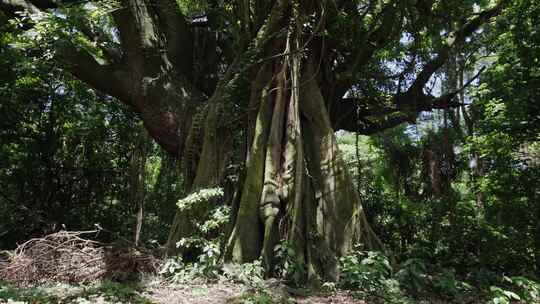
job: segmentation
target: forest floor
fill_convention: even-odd
[[[220,283],[177,285],[165,285],[165,287],[151,287],[146,292],[146,297],[153,303],[190,304],[204,304],[225,303],[229,304],[252,303],[287,303],[310,304],[345,303],[363,304],[366,302],[356,299],[345,292],[340,291],[329,294],[313,294],[306,296],[293,295],[287,292],[283,287],[277,286],[273,288],[265,289],[263,293],[246,286],[230,283],[222,282]]]
[[[323,293],[313,293],[300,295],[299,291],[295,292],[280,284],[271,283],[259,290],[242,284],[225,281],[215,282],[193,282],[182,284],[168,282],[159,277],[154,276],[135,283],[118,283],[107,281],[99,283],[75,286],[66,284],[44,285],[40,287],[24,288],[19,288],[0,282],[0,304],[42,304],[46,303],[103,304],[131,303],[138,304],[279,304],[371,304],[388,303],[383,299],[375,299],[368,302],[357,298],[350,292],[339,290]],[[436,304],[453,303],[434,299],[411,302],[421,304]],[[479,303],[472,298],[461,303]]]
[[[0,303],[18,304],[65,303],[87,304],[91,303],[104,304],[128,303],[147,304],[151,303],[162,304],[271,304],[276,303],[291,304],[295,303],[302,304],[328,304],[332,303],[355,304],[366,304],[363,300],[356,299],[346,291],[336,291],[324,294],[294,295],[282,285],[270,286],[261,290],[257,290],[245,285],[229,282],[193,282],[186,284],[174,284],[155,277],[136,283],[116,283],[107,281],[101,283],[78,286],[65,284],[45,285],[40,287],[24,288],[17,288],[0,282]]]
[[[196,268],[190,269],[195,272],[178,272],[177,263],[173,260],[168,268],[150,252],[123,246],[102,246],[95,242],[81,237],[85,232],[72,232],[62,231],[42,238],[32,239],[18,247],[17,251],[9,252],[4,251],[4,262],[0,263],[0,304],[23,304],[66,303],[87,304],[91,303],[106,304],[126,303],[147,304],[151,303],[162,304],[319,304],[341,303],[348,304],[413,303],[424,304],[431,303],[435,304],[452,303],[439,300],[440,295],[426,294],[427,300],[418,300],[406,294],[392,283],[396,280],[378,281],[372,278],[368,287],[371,292],[359,290],[349,291],[338,289],[334,283],[326,283],[322,285],[324,292],[317,292],[289,287],[276,279],[263,280],[262,272],[254,264],[250,267],[237,269],[231,265],[224,265],[220,275],[216,269],[210,267],[213,271]],[[480,292],[457,294],[453,303],[479,303]],[[159,273],[173,266],[174,276]],[[73,285],[53,282],[80,282]],[[177,280],[172,283],[173,276]]]

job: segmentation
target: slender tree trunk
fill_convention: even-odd
[[[143,216],[145,192],[146,167],[147,153],[147,147],[145,147],[145,140],[142,139],[138,146],[132,152],[130,168],[130,199],[136,211],[135,217],[134,234],[134,240],[135,246],[139,244],[143,221]]]

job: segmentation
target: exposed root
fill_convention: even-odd
[[[160,265],[160,260],[150,252],[146,250],[127,245],[117,246],[106,244],[83,238],[83,235],[94,235],[99,231],[62,231],[39,238],[32,239],[20,245],[12,252],[6,252],[7,260],[0,265],[0,280],[4,280],[20,286],[34,285],[46,282],[84,283],[100,279],[125,280],[144,273],[156,273]]]

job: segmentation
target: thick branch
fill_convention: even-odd
[[[173,73],[174,67],[168,59],[166,52],[162,52],[164,46],[164,42],[158,27],[155,11],[149,10],[148,2],[141,0],[123,0],[124,7],[112,13],[117,23],[126,57],[118,60],[112,64],[105,64],[115,60],[107,60],[78,47],[68,37],[55,43],[55,60],[62,62],[65,69],[79,79],[97,90],[116,98],[140,114],[149,133],[164,149],[172,155],[178,157],[183,147],[183,140],[188,130],[191,116],[195,108],[204,98],[202,94],[192,87],[188,79],[180,73]],[[29,9],[33,12],[42,12],[39,8],[28,1],[0,0],[2,4],[17,4],[18,6],[9,5],[9,9],[13,11]],[[93,37],[92,30],[79,28],[80,33]],[[49,2],[56,5],[60,2]]]
[[[415,123],[419,113],[423,111],[432,111],[438,109],[443,109],[456,108],[464,105],[455,97],[476,80],[480,75],[484,69],[481,69],[478,73],[459,89],[439,97],[422,94],[414,95],[410,94],[403,94],[392,97],[390,101],[385,102],[380,99],[366,99],[345,98],[333,104],[331,115],[331,119],[334,130],[345,130],[353,132],[358,132],[362,134],[372,134],[388,128],[394,127],[404,122]],[[399,107],[404,104],[407,105],[416,105],[416,107]]]
[[[401,14],[400,8],[397,2],[389,2],[377,16],[378,21],[375,21],[363,40],[356,43],[360,48],[353,51],[353,54],[345,61],[347,65],[337,70],[344,70],[337,75],[338,80],[336,94],[341,97],[353,84],[353,74],[370,62],[377,50],[382,48],[391,41],[395,39],[397,34],[402,27]],[[352,5],[352,9],[356,9],[356,5]]]
[[[469,85],[478,77],[482,70],[459,90],[442,96],[438,98],[424,93],[423,89],[433,74],[447,62],[452,50],[459,47],[465,42],[467,37],[471,35],[492,18],[500,14],[506,1],[500,1],[495,7],[479,14],[458,30],[450,34],[446,44],[436,55],[433,59],[426,64],[408,90],[393,97],[389,107],[374,106],[375,113],[366,112],[362,109],[358,109],[357,104],[372,105],[378,105],[369,100],[350,102],[346,100],[341,100],[335,103],[336,107],[332,114],[333,128],[366,133],[373,133],[408,121],[413,123],[420,112],[461,106],[460,102],[454,99],[463,89]]]
[[[126,72],[122,70],[119,66],[110,64],[106,65],[100,64],[94,57],[84,50],[78,48],[67,42],[58,48],[55,59],[66,64],[66,69],[76,77],[96,89],[104,93],[112,96],[126,103],[131,99],[128,94],[129,90],[129,80]]]
[[[185,18],[178,6],[177,1],[173,0],[156,0],[156,10],[158,13],[167,41],[167,49],[171,62],[183,72],[188,75],[192,73],[193,59],[193,35]]]
[[[139,22],[145,20],[144,16],[137,16],[135,11],[132,10],[137,8],[139,3],[132,3],[137,0],[122,0],[120,8],[115,10],[112,15],[119,33],[121,44],[125,54],[127,54],[130,65],[138,64],[142,64],[142,41]],[[145,9],[146,7],[142,2],[141,4]]]
[[[98,90],[122,100],[128,100],[127,95],[127,87],[124,79],[122,80],[122,72],[118,67],[109,65],[102,65],[91,55],[86,51],[76,47],[69,42],[57,43],[56,57],[55,59],[66,64],[66,69],[75,76],[88,84]],[[40,13],[44,9],[55,8],[59,5],[76,1],[53,1],[55,0],[43,1],[11,0],[0,0],[0,8],[9,14],[12,14],[18,11],[26,11],[30,13]]]
[[[409,90],[415,94],[419,94],[427,83],[434,73],[444,65],[450,56],[452,50],[461,46],[465,42],[467,37],[471,35],[492,18],[500,14],[506,1],[500,1],[494,8],[484,11],[467,23],[460,29],[450,34],[447,39],[446,43],[431,61],[426,64],[418,75],[416,79],[411,86]]]

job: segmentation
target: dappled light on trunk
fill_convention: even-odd
[[[236,219],[227,247],[226,258],[235,262],[250,262],[260,257],[270,273],[276,261],[274,248],[283,240],[293,245],[296,260],[305,267],[307,279],[314,282],[328,279],[337,280],[337,259],[351,250],[355,244],[363,244],[364,249],[382,250],[382,245],[368,224],[351,178],[341,157],[318,81],[317,69],[314,57],[303,60],[298,51],[299,42],[295,41],[293,33],[284,42],[284,54],[290,54],[261,66],[252,86],[251,105],[256,106],[258,110],[253,127],[251,146],[248,154],[246,179],[242,187]]]

